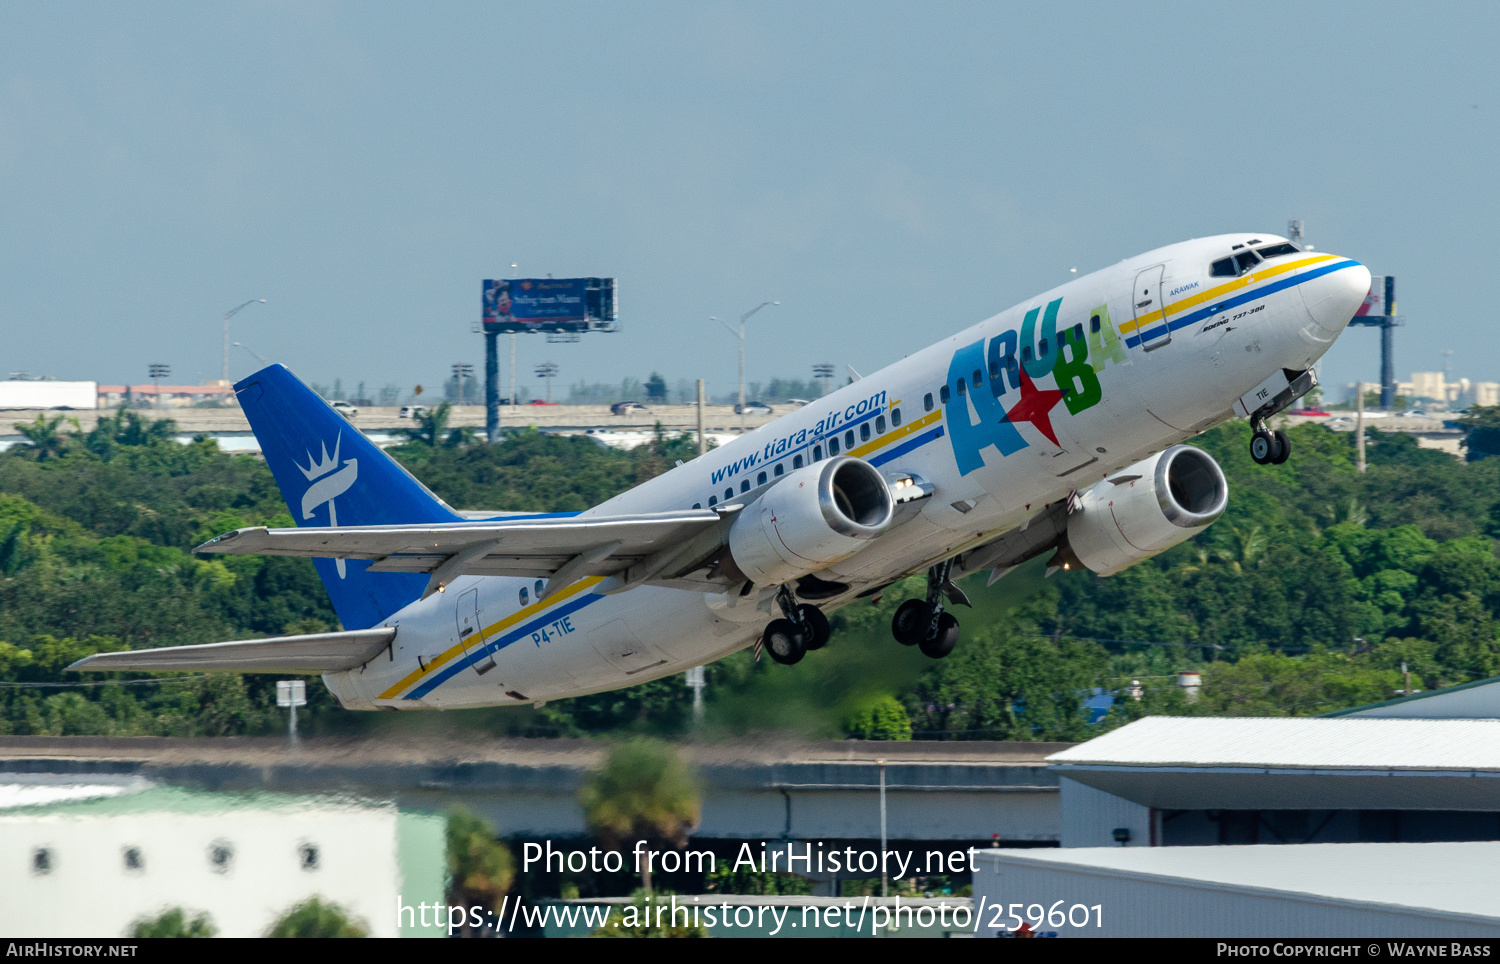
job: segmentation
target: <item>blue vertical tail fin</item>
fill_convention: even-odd
[[[461,522],[460,517],[282,365],[270,365],[234,385],[238,399],[297,526],[335,526]],[[375,625],[421,596],[428,577],[420,574],[367,572],[368,561],[317,559],[313,562],[345,629],[365,629]]]

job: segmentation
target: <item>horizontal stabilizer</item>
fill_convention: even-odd
[[[383,651],[396,636],[395,627],[377,627],[369,629],[271,638],[96,654],[73,663],[67,669],[78,671],[177,671],[308,674],[352,669],[362,665]]]
[[[250,527],[229,532],[199,546],[195,552],[273,555],[370,561],[368,572],[432,573],[430,592],[460,574],[546,578],[556,575],[569,581],[591,575],[607,576],[618,573],[670,547],[682,545],[717,526],[724,517],[714,510],[682,510],[669,512],[613,516],[523,517],[475,522],[431,524],[284,528]]]

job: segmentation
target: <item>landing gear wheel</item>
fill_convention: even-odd
[[[796,609],[798,623],[802,626],[805,639],[805,650],[810,651],[819,650],[827,644],[831,635],[831,629],[827,618],[818,607],[807,604],[800,604]]]
[[[1257,430],[1252,437],[1250,448],[1252,459],[1258,464],[1264,465],[1272,463],[1276,450],[1276,440],[1272,434],[1264,430]]]
[[[806,646],[802,632],[796,624],[786,619],[776,619],[767,625],[763,635],[763,646],[773,660],[784,665],[791,665],[800,661],[806,653]]]
[[[941,659],[950,653],[955,646],[959,636],[959,621],[950,614],[945,612],[938,616],[935,635],[921,641],[919,645],[923,654],[934,659]]]
[[[892,633],[898,642],[907,646],[917,645],[924,640],[932,624],[932,608],[922,599],[911,599],[901,605],[897,610],[892,621]]]
[[[1291,452],[1291,444],[1285,433],[1277,429],[1273,434],[1276,450],[1271,459],[1271,464],[1280,465],[1287,461]]]

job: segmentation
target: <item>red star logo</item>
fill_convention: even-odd
[[[1005,420],[1012,423],[1029,422],[1056,446],[1061,447],[1053,430],[1050,419],[1050,411],[1063,397],[1064,393],[1058,390],[1042,390],[1037,388],[1023,368],[1020,373],[1021,383],[1021,397],[1006,413]]]

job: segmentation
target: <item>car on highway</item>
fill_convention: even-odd
[[[1293,410],[1287,414],[1309,417],[1330,417],[1329,412],[1314,408],[1306,408],[1298,410]]]
[[[651,410],[637,401],[622,401],[612,404],[610,410],[612,415],[621,416],[633,413],[649,413]]]
[[[538,399],[533,399],[526,403],[527,404],[533,406],[555,406],[561,403],[559,403]]]
[[[398,415],[399,418],[410,419],[418,418],[425,414],[428,410],[426,406],[418,405],[407,405],[400,408]]]
[[[330,403],[334,410],[338,412],[346,418],[352,419],[358,415],[358,408],[349,402],[344,400],[335,400]]]
[[[741,406],[737,403],[734,408],[735,414],[764,415],[768,415],[773,413],[772,407],[764,403],[756,401],[749,401],[744,404],[742,413]]]

